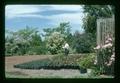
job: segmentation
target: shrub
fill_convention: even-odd
[[[46,38],[46,44],[48,45],[46,45],[51,54],[57,54],[62,52],[62,45],[64,41],[64,35],[60,34],[62,33],[57,32],[53,32],[51,35]]]
[[[78,65],[83,68],[92,68],[94,64],[92,63],[94,63],[95,55],[96,54],[88,54],[88,55],[78,61]]]
[[[114,69],[115,55],[115,41],[114,36],[110,35],[112,34],[107,34],[105,41],[105,43],[103,46],[102,44],[97,46],[96,48],[93,48],[98,51],[99,49],[98,55],[96,61],[96,65],[98,66],[101,73],[102,74],[114,74]]]

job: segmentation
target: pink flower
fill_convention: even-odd
[[[106,44],[110,42],[108,41],[107,39],[105,42]]]
[[[112,41],[112,38],[109,37],[108,40],[111,41]]]
[[[102,46],[102,48],[105,48],[113,46],[111,45],[113,44],[109,43]]]
[[[111,64],[112,63],[108,63],[107,66],[110,66]]]

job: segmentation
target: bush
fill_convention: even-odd
[[[83,58],[79,60],[78,65],[83,68],[92,68],[94,65],[95,54],[89,54]]]
[[[64,35],[58,32],[53,32],[50,36],[46,38],[46,45],[51,54],[57,54],[62,52],[62,45],[64,41]]]
[[[98,50],[98,54],[96,60],[97,63],[95,64],[100,68],[98,68],[101,74],[109,74],[114,75],[114,70],[115,56],[115,40],[114,36],[110,35],[112,34],[110,33],[106,35],[105,39],[105,43],[103,46],[102,44],[97,46],[98,47],[94,48],[97,52]]]

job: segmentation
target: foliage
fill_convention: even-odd
[[[114,35],[113,37],[111,36],[110,35],[109,33],[107,38],[106,36],[105,45],[98,46],[94,49],[99,50],[100,50],[97,57],[98,57],[96,61],[96,64],[99,68],[100,73],[101,73],[104,74],[102,73],[109,74],[114,74],[114,69],[115,55],[115,45],[114,47],[115,44],[114,39]]]
[[[64,36],[58,32],[55,32],[53,33],[47,38],[46,43],[47,41],[46,45],[51,54],[57,54],[61,52],[62,50],[62,46],[64,42]]]
[[[38,30],[37,29],[37,28],[28,27],[28,26],[24,29],[19,30],[15,32],[10,31],[6,30],[5,35],[6,33],[5,38],[5,46],[6,52],[5,50],[6,56],[11,55],[18,55],[31,54],[29,55],[38,54],[46,54],[50,52],[52,54],[54,54],[61,53],[63,49],[62,50],[62,46],[65,40],[69,42],[67,43],[71,43],[72,41],[72,34],[70,32],[70,28],[71,28],[69,24],[69,22],[67,23],[59,23],[61,24],[57,27],[53,28],[47,28],[42,30],[46,33],[43,35],[42,33],[42,37],[43,36],[45,40],[42,40],[42,39]]]
[[[85,31],[85,32],[92,33],[94,36],[96,33],[96,21],[97,19],[102,17],[107,18],[108,17],[112,17],[113,13],[114,15],[115,9],[113,5],[85,5],[83,6],[84,12],[86,15],[83,20],[83,27]]]
[[[35,55],[46,54],[46,49],[47,51],[46,46],[45,48],[42,44],[41,46],[35,46],[30,48],[28,52],[29,55]]]
[[[40,49],[44,49],[42,48],[44,47],[45,48],[43,45],[44,45],[40,36],[40,34],[39,34],[37,29],[35,28],[26,27],[25,29],[21,29],[21,30],[15,32],[11,32],[7,30],[6,33],[5,41],[7,41],[5,43],[6,55],[23,55],[29,53],[30,49],[35,48],[33,49],[38,49],[39,46],[39,50]],[[42,45],[43,47],[40,47]]]
[[[62,46],[64,43],[64,41],[66,41],[71,44],[72,40],[72,34],[70,32],[70,28],[71,28],[69,24],[69,22],[67,23],[59,23],[61,24],[57,27],[53,28],[49,28],[43,29],[45,33],[43,36],[45,37],[46,44],[46,48],[47,47],[49,52],[52,54],[57,54],[62,52]]]
[[[89,54],[87,55],[83,58],[78,61],[78,65],[83,68],[93,68],[94,64],[95,54]]]
[[[33,61],[20,64],[15,65],[13,66],[17,68],[28,69],[42,69],[40,68],[47,69],[59,69],[63,68],[72,69],[79,69],[79,67],[77,63],[78,59],[81,58],[81,55],[76,55],[66,56],[68,57],[61,55],[56,55],[58,56],[53,56],[55,57],[45,59]]]
[[[92,70],[90,75],[93,76],[99,76],[100,75],[100,71],[95,65],[92,69],[94,70]]]
[[[82,28],[85,30],[85,34],[90,33],[91,35],[90,34],[88,38],[88,36],[84,36],[82,40],[82,38],[79,39],[78,37],[79,42],[80,41],[77,45],[79,47],[76,47],[81,49],[77,49],[77,52],[81,52],[81,51],[85,52],[83,51],[89,52],[93,52],[93,49],[91,49],[95,46],[96,40],[96,29],[97,25],[96,22],[98,18],[103,18],[112,17],[113,14],[114,16],[114,6],[110,5],[84,5],[83,8],[85,10],[83,10],[85,14],[85,17],[83,19],[83,24]],[[92,42],[91,40],[92,38]]]
[[[42,35],[44,36],[47,37],[45,36],[49,36],[54,32],[58,32],[65,35],[66,37],[70,34],[71,28],[70,24],[68,23],[70,22],[62,22],[64,23],[60,23],[60,25],[54,28],[46,28],[42,30],[46,33]]]
[[[75,32],[74,37],[73,44],[73,48],[75,48],[77,53],[88,53],[93,52],[93,48],[95,45],[95,41],[96,41],[94,37],[93,37],[91,33],[84,33],[80,34],[79,32]]]

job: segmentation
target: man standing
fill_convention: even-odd
[[[64,48],[65,55],[68,56],[69,52],[69,45],[66,41],[65,44],[63,48]]]

